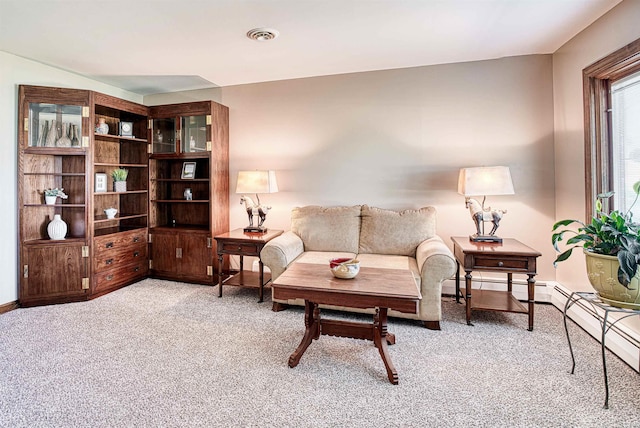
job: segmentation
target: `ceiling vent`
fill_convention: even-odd
[[[253,40],[260,41],[266,41],[274,39],[278,37],[279,33],[277,30],[268,28],[257,28],[251,30],[247,32],[247,37]]]

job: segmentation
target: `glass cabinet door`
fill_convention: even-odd
[[[83,132],[82,127],[83,107],[76,105],[53,104],[47,103],[29,103],[29,128],[32,132],[29,132],[28,147],[50,147],[55,148],[78,147],[82,147]]]
[[[176,153],[176,120],[173,118],[162,118],[160,119],[153,119],[153,129],[152,150],[154,154],[163,153]]]
[[[183,153],[202,152],[207,150],[207,115],[202,115],[200,116],[186,116],[181,118],[181,148]]]

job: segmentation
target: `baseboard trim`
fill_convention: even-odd
[[[495,278],[491,277],[475,278],[472,279],[472,289],[495,290],[501,291],[507,289],[507,282],[506,278]],[[553,287],[549,287],[547,283],[543,281],[536,281],[535,286],[535,301],[539,303],[551,303]],[[528,285],[526,279],[513,279],[513,285],[512,294],[520,301],[528,301]],[[455,296],[455,278],[443,281],[442,294]],[[461,290],[465,289],[464,278],[461,278]]]
[[[636,326],[638,319],[629,319],[621,321],[615,325],[607,332],[606,341],[606,347],[636,371],[640,373],[640,334],[637,329],[633,328],[628,321],[636,321]],[[579,302],[571,306],[567,316],[599,343],[601,338],[601,327],[603,320],[603,313],[582,302]],[[552,299],[551,303],[560,310],[563,311],[571,292],[570,290],[558,283],[550,283],[548,288],[551,288]],[[615,319],[616,313],[610,313],[609,317]]]
[[[0,305],[0,314],[3,314],[9,312],[18,308],[19,306],[18,301],[12,301],[14,302],[10,302]]]

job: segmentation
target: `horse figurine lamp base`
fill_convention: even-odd
[[[465,205],[469,210],[472,218],[476,226],[477,233],[469,237],[471,242],[487,242],[502,243],[502,238],[494,235],[499,226],[499,223],[503,215],[507,213],[507,210],[493,209],[493,210],[489,207],[485,208],[484,205],[486,198],[485,196],[481,205],[477,200],[469,197],[465,198]],[[485,234],[484,227],[484,222],[490,222],[494,225],[488,234]]]
[[[257,204],[249,197],[243,194],[240,199],[240,203],[245,205],[245,207],[249,221],[249,226],[245,227],[243,230],[248,233],[263,233],[267,232],[267,228],[262,226],[266,219],[266,215],[271,208],[271,206],[262,206],[258,196],[256,193]],[[257,226],[254,226],[254,216],[257,217]]]

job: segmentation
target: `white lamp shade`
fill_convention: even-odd
[[[255,170],[253,171],[239,171],[237,180],[236,193],[243,194],[249,193],[250,194],[277,193],[278,189],[275,171],[271,170]]]
[[[458,193],[467,196],[504,195],[510,195],[515,193],[509,167],[503,166],[495,166],[491,167],[482,167],[462,168],[459,173],[458,188]]]

